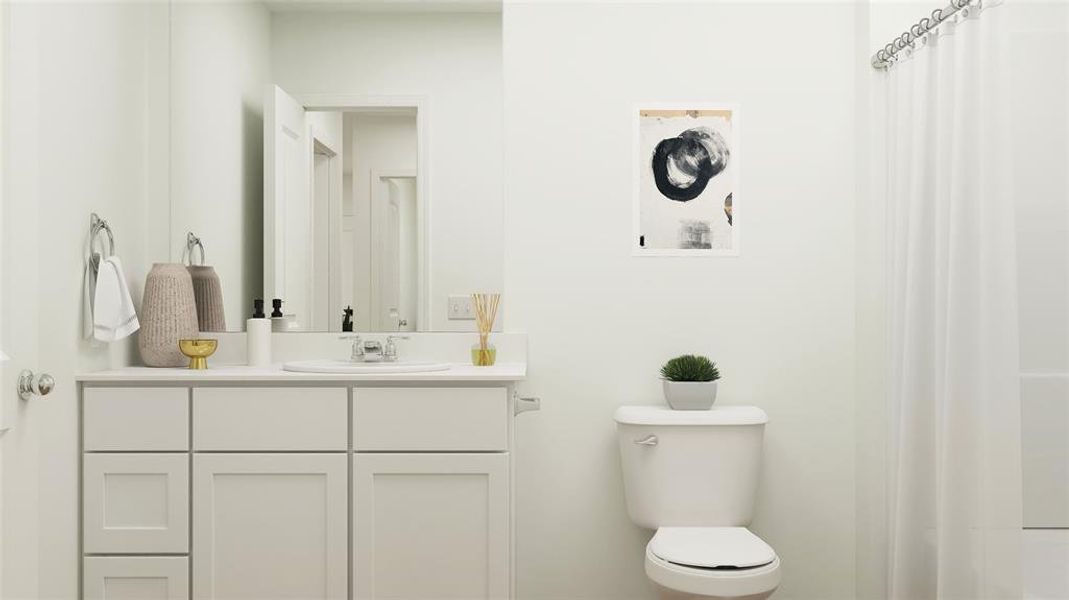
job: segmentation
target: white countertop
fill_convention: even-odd
[[[511,382],[526,379],[526,363],[500,363],[489,367],[478,367],[468,364],[452,364],[449,370],[404,373],[357,374],[309,373],[283,371],[280,364],[270,367],[228,366],[211,366],[205,370],[192,370],[184,368],[166,368],[132,367],[112,370],[82,373],[76,376],[76,381],[89,383],[104,382],[175,382],[192,384],[203,382],[294,382],[298,383],[319,382]]]

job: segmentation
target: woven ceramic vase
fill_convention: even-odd
[[[147,276],[142,304],[141,328],[139,334],[139,348],[143,364],[152,367],[185,367],[188,361],[179,348],[179,340],[198,338],[198,321],[192,279],[185,266],[180,264],[155,263]]]
[[[186,267],[192,280],[198,323],[201,332],[225,332],[226,328],[221,285],[220,279],[213,267],[204,265],[195,265]]]

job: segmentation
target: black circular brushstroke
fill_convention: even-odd
[[[666,197],[675,201],[686,202],[699,196],[704,190],[710,179],[723,171],[726,167],[730,153],[722,137],[716,132],[708,128],[700,127],[686,130],[676,137],[664,139],[658,143],[654,150],[651,162],[655,183],[659,191]],[[669,173],[669,160],[675,168],[693,180],[685,185],[673,181]]]

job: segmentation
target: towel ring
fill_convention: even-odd
[[[89,255],[92,256],[94,246],[97,240],[97,236],[102,232],[106,233],[108,241],[108,256],[115,255],[115,243],[113,233],[107,221],[101,218],[95,213],[91,213],[90,224]]]
[[[199,249],[200,253],[200,262],[195,266],[203,266],[206,262],[205,248],[200,238],[195,235],[191,232],[187,232],[187,239],[186,248],[183,255],[183,262],[188,265],[194,266],[193,258],[193,254],[195,250]]]

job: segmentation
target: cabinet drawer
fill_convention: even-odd
[[[354,388],[353,431],[354,448],[358,451],[502,451],[508,448],[508,405],[506,388],[361,388]]]
[[[84,548],[86,553],[112,554],[121,553],[188,553],[189,527],[189,454],[115,454],[97,453],[83,455],[83,510]]]
[[[196,388],[193,393],[194,449],[200,451],[344,451],[348,449],[348,394],[345,388]]]
[[[139,557],[85,557],[84,562],[84,600],[189,600],[188,558],[183,556],[175,557],[143,556]]]
[[[84,448],[88,451],[185,451],[189,449],[189,390],[185,388],[96,388],[90,387],[83,390],[83,416]]]

